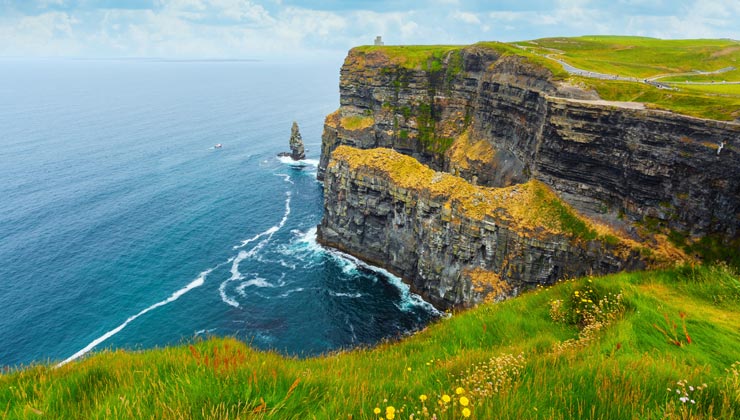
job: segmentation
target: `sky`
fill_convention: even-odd
[[[0,0],[0,57],[90,57],[223,58],[242,59],[284,56],[343,54],[353,46],[371,44],[376,35],[382,35],[386,44],[469,44],[481,41],[518,41],[545,37],[611,34],[648,36],[663,38],[725,38],[740,39],[740,0],[509,0],[493,1],[471,0],[367,0],[351,1],[327,0]]]

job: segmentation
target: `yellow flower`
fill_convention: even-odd
[[[465,407],[462,411],[462,415],[467,418],[468,417],[471,415],[471,412],[469,408]]]
[[[408,367],[407,370],[410,371],[413,369],[410,367]]]
[[[395,414],[393,412],[389,412],[387,413],[386,414],[386,419],[391,420],[395,418]]]
[[[427,396],[424,394],[423,394],[418,398],[423,402],[427,400]]]
[[[445,394],[442,397],[442,401],[445,403],[449,403],[451,399],[449,395]]]
[[[459,395],[464,393],[465,392],[463,388],[462,387],[458,387],[457,389],[456,387],[455,393]]]
[[[463,396],[461,398],[460,396],[459,403],[463,406],[467,406],[469,403],[469,401],[467,397]]]
[[[379,415],[381,413],[381,409],[379,407],[375,407],[377,408],[374,408],[373,412],[375,413],[373,414]]]
[[[393,406],[390,406],[386,407],[386,413],[391,413],[391,414],[395,413],[395,408]]]

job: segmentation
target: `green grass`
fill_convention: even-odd
[[[489,48],[497,51],[505,57],[515,55],[525,57],[529,62],[547,69],[552,73],[554,79],[565,79],[570,75],[565,71],[564,71],[561,65],[538,54],[535,54],[526,49],[518,48],[515,44],[498,42],[480,42],[473,45]]]
[[[537,54],[555,56],[580,69],[608,74],[639,78],[662,76],[659,80],[663,82],[678,81],[740,81],[740,42],[729,40],[664,40],[652,38],[609,36],[589,36],[570,38],[549,38],[516,43]],[[567,79],[595,89],[603,99],[641,102],[653,107],[702,118],[729,120],[740,118],[740,99],[737,85],[687,86],[678,84],[679,92],[661,90],[643,83],[601,80],[572,76]],[[687,72],[699,71],[714,71],[727,67],[736,67],[733,71],[712,75],[682,75]]]
[[[407,69],[433,70],[434,71],[441,69],[441,61],[444,56],[451,51],[460,51],[464,46],[454,45],[413,45],[411,46],[361,46],[353,48],[354,51],[366,54],[374,52],[381,52],[387,56],[393,63]]]
[[[659,75],[662,82],[707,81],[740,81],[740,41],[703,39],[695,40],[664,40],[652,38],[615,36],[586,36],[570,38],[549,38],[512,43],[492,42],[480,42],[473,45],[492,49],[505,56],[516,55],[524,57],[531,63],[549,69],[554,80],[565,80],[578,83],[596,90],[606,100],[632,101],[644,103],[651,107],[662,109],[696,117],[730,121],[740,118],[740,85],[723,84],[707,85],[677,85],[680,91],[665,91],[643,83],[602,80],[571,76],[555,61],[548,59],[543,55],[553,55],[581,69],[642,79]],[[356,47],[356,51],[367,54],[376,51],[382,51],[392,63],[406,69],[425,70],[435,72],[445,69],[443,62],[450,52],[461,52],[464,46],[432,45],[416,46],[370,46]],[[460,72],[461,62],[457,53],[449,56],[447,78],[451,79]],[[733,65],[737,70],[715,75],[683,75],[687,72],[719,70]]]
[[[541,52],[554,53],[561,51],[560,57],[576,67],[598,72],[643,78],[656,76],[669,73],[691,72],[695,70],[712,71],[732,66],[740,69],[740,42],[729,40],[698,39],[694,40],[667,40],[639,37],[605,36],[586,36],[570,38],[548,38],[535,40],[534,43],[520,43],[523,45],[535,47]]]
[[[424,405],[445,419],[462,418],[461,399],[453,390],[463,385],[474,418],[610,419],[707,418],[737,418],[740,413],[740,379],[725,371],[740,359],[740,281],[736,274],[721,266],[683,267],[665,271],[632,273],[565,282],[548,289],[539,289],[499,304],[487,304],[441,321],[405,340],[301,361],[255,350],[234,339],[216,338],[194,344],[140,352],[104,352],[57,369],[47,366],[34,366],[0,376],[0,417],[9,419],[198,418],[353,419],[376,418],[372,410],[378,406],[384,416],[387,405],[396,408],[395,418],[407,419],[410,412],[423,410],[420,395],[429,397]],[[620,304],[612,304],[614,320],[595,332],[585,333],[577,316],[558,323],[551,314],[553,302],[560,301],[565,311],[588,307],[577,299],[582,296],[597,300],[622,293]],[[707,383],[706,389],[691,391],[695,404],[681,404],[675,391],[683,378],[694,387]],[[472,385],[488,379],[501,384],[498,390],[485,396]],[[442,414],[437,401],[446,393],[455,404]],[[676,336],[681,346],[674,345],[654,325],[673,335],[672,323],[676,323]],[[687,343],[679,313],[685,314],[684,322],[692,344]]]
[[[602,99],[614,101],[627,101],[644,103],[649,107],[667,110],[682,114],[703,118],[719,120],[731,120],[740,118],[740,95],[720,95],[704,90],[703,86],[696,89],[687,89],[681,85],[679,91],[664,90],[643,84],[623,81],[611,81],[573,77],[572,80],[596,90]]]

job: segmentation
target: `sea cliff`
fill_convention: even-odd
[[[534,180],[508,187],[494,188],[475,186],[457,176],[432,170],[411,157],[384,148],[363,150],[341,145],[334,151],[325,171],[325,215],[318,230],[319,241],[387,269],[407,280],[415,291],[439,308],[470,306],[483,300],[505,296],[538,284],[550,284],[559,279],[578,277],[594,272],[605,273],[646,267],[658,260],[667,261],[670,256],[653,252],[605,226],[598,225],[582,217],[541,182]]]
[[[318,177],[325,180],[325,213],[318,240],[384,266],[402,277],[434,303],[444,307],[468,305],[478,300],[469,271],[479,268],[489,271],[512,291],[532,284],[547,284],[569,276],[645,267],[662,260],[688,258],[661,237],[668,234],[677,246],[710,237],[721,247],[740,246],[740,123],[708,120],[650,108],[642,104],[602,101],[594,91],[565,81],[561,75],[534,57],[521,56],[504,44],[487,43],[464,47],[358,47],[350,51],[340,72],[340,109],[326,117]],[[509,214],[503,219],[491,219],[497,210],[482,219],[469,218],[452,204],[446,205],[428,193],[431,184],[409,192],[376,166],[352,165],[342,145],[360,149],[388,148],[414,159],[430,170],[455,175],[469,187],[511,188],[515,191],[546,191],[586,225],[609,226],[611,238],[645,244],[615,250],[616,242],[592,237],[574,242],[573,238],[556,231],[535,238],[511,227],[522,215]]]
[[[725,239],[737,238],[740,224],[740,123],[706,120],[631,104],[600,101],[594,92],[561,82],[550,70],[529,58],[515,55],[492,43],[431,52],[419,62],[402,61],[406,54],[390,48],[359,47],[350,51],[340,72],[340,109],[326,118],[319,175],[321,179],[332,150],[341,144],[362,148],[387,147],[409,155],[435,169],[454,173],[478,185],[503,186],[539,179],[578,209],[589,215],[614,220],[618,214],[633,222],[649,220],[665,229],[696,237],[713,233]]]

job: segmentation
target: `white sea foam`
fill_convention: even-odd
[[[316,167],[319,163],[319,159],[310,159],[294,160],[289,156],[278,156],[277,158],[281,163],[286,164],[293,166],[312,166]]]
[[[305,289],[301,287],[298,288],[289,290],[279,295],[279,297],[287,297],[292,294],[304,291]]]
[[[170,303],[174,301],[191,290],[203,285],[208,274],[218,267],[217,266],[203,272],[186,286],[174,292],[171,296],[144,309],[138,313],[128,318],[123,323],[94,340],[82,349],[56,365],[56,367],[60,367],[82,356],[90,351],[97,346],[124,329],[126,326],[139,317],[152,310]]]
[[[273,226],[249,239],[241,242],[241,245],[234,247],[234,249],[239,249],[261,238],[265,237],[248,251],[242,250],[233,260],[231,270],[231,277],[221,283],[219,287],[219,293],[223,302],[235,307],[239,307],[239,302],[228,296],[227,289],[228,283],[243,279],[239,271],[239,264],[246,259],[252,258],[268,244],[274,234],[280,230],[284,226],[288,219],[291,211],[290,204],[291,196],[291,192],[286,192],[285,211],[282,218],[278,224]]]
[[[274,175],[279,176],[283,178],[285,182],[287,182],[291,184],[295,184],[294,183],[291,178],[290,175],[279,173]]]
[[[291,197],[291,192],[286,192],[285,210],[282,218],[278,224],[269,228],[266,230],[248,239],[241,241],[241,243],[232,247],[234,250],[242,248],[251,243],[265,236],[271,236],[283,227],[287,221],[291,211],[290,205]]]
[[[334,292],[330,290],[329,292],[328,290],[329,295],[336,297],[338,297],[359,298],[363,296],[362,293],[350,293],[338,292]]]
[[[316,231],[314,228],[313,232],[307,231],[308,241],[312,241],[319,247],[335,259],[341,266],[343,272],[350,273],[359,267],[379,274],[384,277],[401,292],[402,297],[399,309],[408,312],[414,307],[422,307],[426,310],[433,313],[438,316],[442,316],[445,314],[439,311],[432,305],[424,300],[418,295],[410,291],[410,287],[406,284],[397,276],[382,268],[368,264],[361,260],[353,256],[334,249],[323,248],[316,241]],[[308,236],[309,232],[314,236]]]

